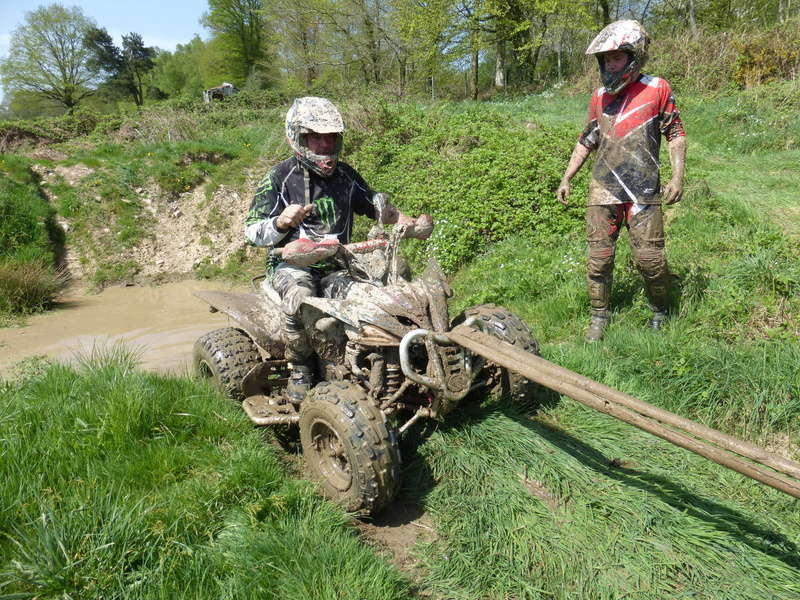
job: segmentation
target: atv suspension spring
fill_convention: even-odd
[[[391,397],[399,388],[404,378],[399,363],[387,363],[385,369],[385,382],[384,397]]]

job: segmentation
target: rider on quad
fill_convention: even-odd
[[[299,266],[275,259],[270,261],[265,285],[271,285],[280,296],[284,315],[283,332],[286,359],[290,362],[291,374],[286,393],[293,403],[300,403],[314,383],[315,363],[311,346],[300,316],[300,307],[304,298],[321,295],[320,280],[337,267],[332,261],[313,261],[316,254],[323,256],[328,252],[319,252],[320,246],[350,243],[354,212],[385,224],[401,223],[407,226],[405,236],[428,239],[434,226],[431,217],[424,214],[415,219],[404,214],[386,200],[375,200],[374,193],[354,168],[339,160],[345,127],[340,113],[330,100],[317,97],[302,97],[295,100],[287,113],[285,122],[286,138],[294,154],[271,169],[260,182],[246,218],[245,237],[254,245],[278,249],[299,240],[293,247],[306,254],[308,266]]]

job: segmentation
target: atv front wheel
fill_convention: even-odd
[[[518,316],[504,308],[493,304],[484,304],[467,309],[453,320],[452,327],[463,323],[468,317],[476,317],[481,330],[494,337],[535,355],[539,355],[539,346],[526,324]],[[507,396],[518,402],[528,402],[533,398],[536,388],[536,384],[514,372],[480,358],[476,363],[475,383],[484,383],[490,395]]]
[[[366,516],[376,514],[395,498],[400,482],[400,456],[396,433],[387,424],[381,411],[368,400],[364,392],[357,385],[341,382],[322,382],[307,395],[301,406],[299,426],[301,442],[307,468],[319,484],[324,495],[340,504],[347,510]]]
[[[208,379],[228,397],[237,400],[243,399],[242,380],[252,368],[261,363],[261,358],[255,344],[247,334],[236,328],[228,327],[209,332],[201,337],[195,342],[193,352],[193,361],[196,371],[200,376]]]

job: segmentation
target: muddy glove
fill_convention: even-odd
[[[303,205],[295,204],[289,204],[276,219],[275,224],[277,230],[283,232],[296,227],[314,210],[314,204]]]
[[[284,262],[297,267],[308,267],[314,264],[331,257],[336,254],[340,247],[339,239],[326,239],[316,242],[307,238],[300,238],[287,244],[281,251],[281,257]]]
[[[664,203],[668,205],[675,204],[681,200],[683,193],[683,184],[681,180],[672,179],[664,188],[661,196]]]
[[[415,238],[425,240],[429,238],[433,230],[434,224],[431,216],[427,214],[422,214],[415,219],[411,224],[407,225],[405,236],[407,238]]]
[[[568,198],[571,192],[570,180],[562,179],[556,193],[557,200],[565,206],[568,206],[569,203]]]

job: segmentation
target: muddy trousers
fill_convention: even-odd
[[[301,364],[309,358],[313,351],[300,314],[302,301],[306,298],[320,295],[320,282],[325,273],[319,269],[297,267],[281,262],[275,269],[272,280],[272,285],[281,298],[284,317],[282,332],[285,344],[285,358],[292,363]]]
[[[652,311],[663,311],[667,309],[669,289],[669,273],[666,261],[662,210],[660,205],[626,204],[588,206],[586,215],[588,247],[587,287],[593,314],[608,315],[609,302],[613,278],[616,245],[622,225],[628,228],[633,260],[644,281],[645,291]]]

